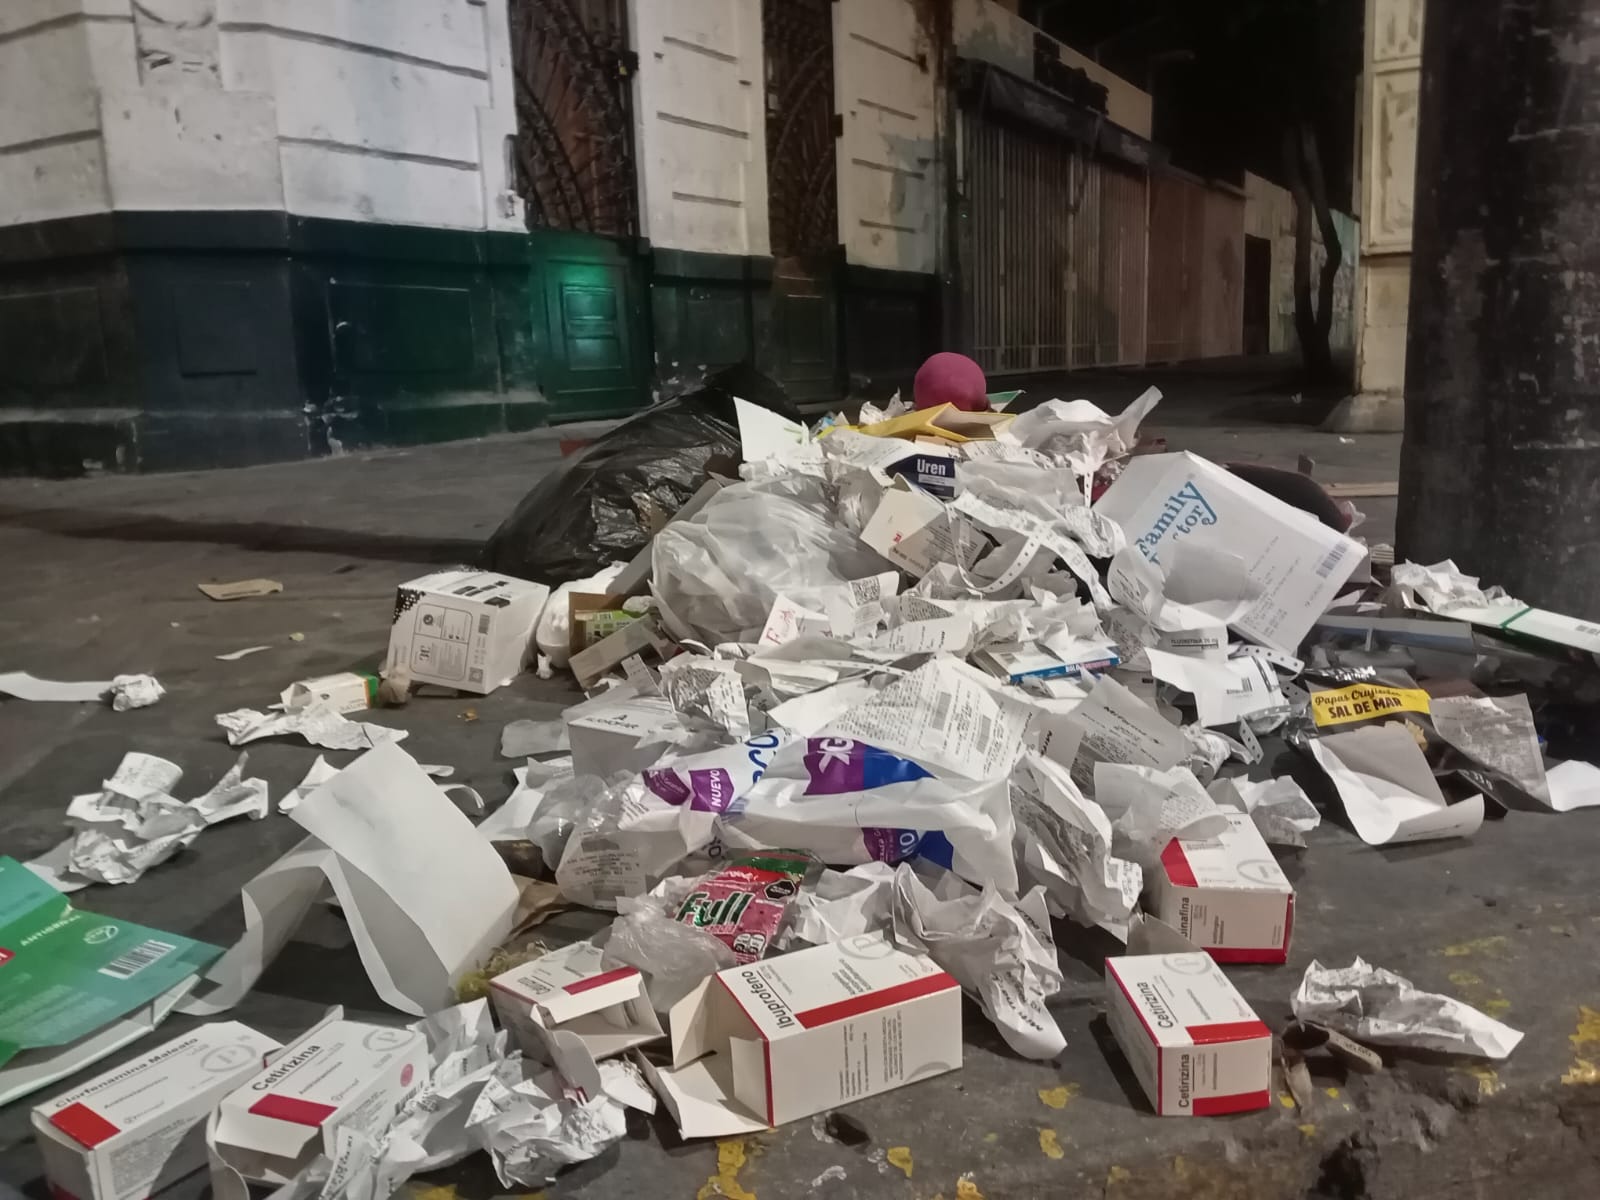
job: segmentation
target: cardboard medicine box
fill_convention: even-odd
[[[727,969],[705,981],[671,1009],[672,1066],[644,1064],[686,1137],[715,1136],[781,1124],[958,1068],[962,1061],[962,1003],[959,983],[926,957],[898,950],[881,934],[873,933]]]
[[[206,1165],[205,1123],[213,1107],[241,1082],[260,1071],[265,1057],[281,1047],[275,1040],[235,1021],[204,1025],[33,1109],[32,1124],[53,1195],[59,1200],[142,1200]]]
[[[592,1094],[601,1086],[593,1063],[664,1036],[662,1027],[646,992],[642,974],[633,967],[605,969],[602,949],[591,942],[580,942],[549,953],[495,977],[490,984],[491,999],[501,1023],[524,1054],[554,1065],[569,1083]]]
[[[429,683],[484,695],[507,683],[524,669],[535,626],[551,593],[548,587],[502,574],[453,569],[420,578],[399,586],[390,634],[387,669],[405,668],[414,682]]]
[[[1106,992],[1109,1026],[1158,1116],[1216,1116],[1267,1108],[1271,1099],[1272,1035],[1207,953],[1113,957],[1106,960]]]
[[[1293,927],[1294,890],[1249,814],[1230,810],[1228,829],[1213,839],[1172,839],[1162,852],[1154,883],[1155,915],[1213,956],[1219,963],[1285,963]]]
[[[347,1127],[368,1134],[381,1132],[429,1076],[430,1060],[426,1038],[419,1031],[348,1021],[335,1017],[320,1024],[271,1058],[268,1065],[222,1100],[210,1136],[215,1191],[219,1195],[234,1194],[234,1189],[216,1179],[219,1163],[247,1181],[277,1185],[285,1183],[319,1154],[335,1155],[337,1130]]]

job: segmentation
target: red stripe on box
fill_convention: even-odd
[[[605,972],[564,986],[563,990],[570,994],[579,994],[639,974],[637,968],[625,967]]]
[[[51,1181],[48,1186],[50,1196],[55,1200],[79,1200],[81,1199],[57,1183]]]
[[[1198,1046],[1271,1037],[1270,1030],[1258,1019],[1187,1026],[1186,1031],[1194,1045]]]
[[[863,994],[816,1008],[796,1013],[796,1020],[803,1028],[810,1029],[947,990],[960,988],[953,977],[942,971],[887,988]]]
[[[81,1103],[74,1103],[53,1115],[50,1119],[52,1124],[84,1147],[92,1149],[120,1133],[121,1129],[92,1109]]]
[[[1217,963],[1259,963],[1280,964],[1285,962],[1287,955],[1286,948],[1272,947],[1249,948],[1229,947],[1212,947],[1207,951]]]
[[[1284,936],[1281,951],[1283,956],[1275,961],[1285,962],[1287,958],[1293,929],[1295,897],[1292,891],[1287,898]]]
[[[301,1099],[269,1094],[256,1102],[247,1110],[252,1114],[286,1122],[319,1128],[326,1120],[338,1111],[335,1107]]]
[[[1106,959],[1106,968],[1125,998],[1131,1010],[1135,1013],[1151,1042],[1159,1048],[1160,1044],[1144,1013],[1118,974],[1111,960]]]
[[[1170,841],[1161,854],[1160,861],[1170,881],[1176,886],[1193,888],[1197,886],[1197,880],[1179,840],[1175,838]]]
[[[1195,1098],[1192,1105],[1193,1115],[1202,1117],[1226,1115],[1263,1109],[1270,1106],[1270,1093],[1266,1089],[1258,1092],[1242,1093],[1225,1096],[1199,1097]]]
[[[712,977],[716,982],[721,984],[729,996],[745,1015],[751,1026],[757,1034],[764,1042],[768,1040],[768,1035],[760,1026],[742,999],[719,973]]]

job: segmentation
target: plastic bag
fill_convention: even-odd
[[[741,447],[733,403],[734,395],[796,420],[799,415],[777,383],[741,364],[710,376],[702,387],[641,412],[604,435],[545,475],[492,535],[484,550],[484,567],[552,585],[591,576],[612,561],[630,561],[647,543],[655,526],[673,516],[705,482],[712,459],[727,459],[719,473],[735,474]]]
[[[624,568],[626,564],[619,562],[607,566],[592,576],[563,583],[553,592],[536,625],[535,639],[539,652],[548,658],[554,668],[563,669],[568,666],[570,655],[570,594],[605,594],[611,582]]]
[[[756,639],[779,593],[807,608],[821,608],[818,592],[893,568],[835,521],[826,485],[816,478],[797,474],[769,480],[727,486],[692,518],[667,527],[656,537],[653,550],[654,587],[665,621],[675,634],[712,644]]]

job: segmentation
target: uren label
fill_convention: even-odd
[[[1270,1100],[1271,1034],[1207,954],[1133,956],[1106,960],[1108,1018],[1111,1029],[1157,1113],[1166,1116],[1211,1116],[1266,1108]]]

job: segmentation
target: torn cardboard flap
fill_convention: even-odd
[[[603,964],[603,949],[591,942],[580,942],[552,952],[496,977],[490,984],[491,995],[498,1017],[524,1053],[553,1065],[570,1084],[592,1095],[601,1088],[596,1062],[665,1036],[647,994],[641,972],[631,966],[608,970]]]
[[[694,990],[671,1009],[672,1067],[649,1065],[652,1077],[686,1137],[714,1135],[754,1122],[770,1127],[960,1067],[962,1059],[960,984],[927,958],[898,950],[877,932],[723,970]]]

